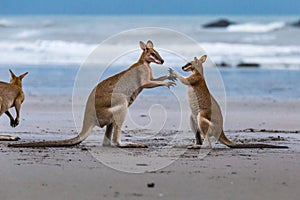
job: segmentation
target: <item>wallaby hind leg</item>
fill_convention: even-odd
[[[144,144],[140,144],[131,142],[121,142],[121,124],[117,123],[114,122],[113,125],[114,132],[113,133],[113,137],[112,142],[113,140],[113,145],[114,145],[121,148],[145,148],[148,146]]]
[[[111,146],[111,141],[113,126],[113,124],[110,124],[106,126],[106,129],[105,134],[103,140],[103,146]]]
[[[197,121],[194,119],[192,115],[190,117],[190,126],[192,131],[195,135],[195,140],[196,140],[195,142],[197,143],[188,146],[187,148],[190,149],[200,149],[202,144],[202,141],[200,131],[198,127]]]
[[[9,111],[6,111],[5,114],[9,117],[10,121],[10,126],[12,127],[16,127],[17,126],[13,117]]]
[[[190,117],[190,126],[192,130],[195,135],[196,144],[198,145],[202,145],[202,143],[201,134],[197,123],[195,119],[191,116]]]
[[[16,141],[20,139],[20,138],[16,136],[4,135],[0,135],[0,141]],[[11,125],[13,120],[14,122],[14,120],[10,113],[7,111],[5,112],[7,116],[8,115],[11,121],[10,120]],[[0,97],[0,116],[2,115],[4,111],[1,110],[2,108],[2,98]],[[9,113],[9,115],[7,114]]]
[[[129,142],[121,142],[121,128],[126,116],[127,112],[127,104],[128,104],[126,99],[125,97],[122,101],[119,97],[118,102],[118,104],[115,104],[115,106],[111,108],[113,115],[113,136],[112,141],[113,145],[123,148],[143,148],[147,147],[146,145],[142,144],[133,143]]]
[[[143,148],[147,147],[146,145],[142,144],[135,143],[129,142],[121,142],[121,127],[115,123],[114,123],[113,127],[114,131],[113,136],[113,145],[114,145],[121,148]]]
[[[205,118],[200,116],[198,119],[199,123],[200,130],[202,135],[203,135],[204,139],[204,143],[203,147],[206,148],[211,148],[212,146],[210,140],[211,128],[211,124],[209,120]]]
[[[15,118],[13,126],[15,127],[18,126],[18,125],[20,121],[20,114],[21,106],[22,102],[20,98],[19,100],[18,97],[15,101],[16,118]]]

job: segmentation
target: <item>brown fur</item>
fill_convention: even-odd
[[[158,53],[153,47],[153,43],[149,40],[146,45],[140,41],[140,46],[142,50],[142,54],[137,62],[130,66],[128,69],[121,72],[100,82],[93,90],[90,95],[87,102],[83,123],[83,127],[81,131],[76,137],[69,139],[60,141],[58,140],[52,141],[36,142],[17,144],[10,144],[11,147],[55,147],[70,146],[78,144],[84,140],[87,137],[94,126],[106,127],[105,135],[103,141],[103,146],[134,147],[147,147],[143,144],[127,143],[121,142],[121,128],[126,116],[127,109],[134,101],[140,92],[145,88],[152,88],[161,86],[165,86],[169,87],[174,85],[174,82],[164,82],[165,79],[174,80],[173,76],[163,76],[156,79],[153,78],[152,71],[150,64],[152,62],[159,64],[163,64],[163,60]]]
[[[27,74],[27,72],[19,76],[17,76],[10,70],[11,79],[10,83],[2,82],[0,82],[0,116],[4,113],[9,117],[11,126],[14,127],[18,126],[18,125],[20,121],[20,115],[21,105],[24,101],[25,97],[24,93],[22,89],[22,80]],[[0,140],[17,140],[20,138],[18,137],[6,135],[2,135],[1,137],[0,135]],[[15,120],[9,111],[9,109],[13,107],[15,107],[16,113],[16,117]]]
[[[237,144],[229,140],[225,135],[223,129],[223,118],[222,113],[220,107],[214,97],[210,93],[205,80],[203,72],[203,68],[202,64],[206,61],[207,56],[205,55],[198,60],[195,56],[194,60],[188,63],[181,68],[185,71],[190,71],[193,73],[186,77],[181,76],[180,74],[173,70],[169,69],[170,73],[177,78],[184,84],[188,86],[188,92],[189,102],[191,110],[190,122],[192,131],[195,133],[196,143],[188,148],[200,148],[202,144],[201,134],[204,138],[205,147],[211,148],[210,136],[214,136],[216,138],[222,143],[231,148],[289,148],[285,146],[279,146],[264,144]]]

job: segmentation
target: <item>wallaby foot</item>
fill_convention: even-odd
[[[11,120],[10,123],[11,127],[15,128],[16,127],[19,125],[19,119],[14,119],[16,120]]]
[[[118,144],[117,143],[116,147],[123,148],[148,148],[148,146],[144,144],[137,143],[127,142],[123,142]]]
[[[187,149],[201,149],[201,145],[199,144],[194,144],[187,146]]]
[[[102,144],[103,147],[111,147],[112,145],[110,140],[104,140]]]
[[[16,141],[20,139],[19,137],[15,136],[5,135],[1,135],[0,137],[0,141]]]
[[[189,149],[212,149],[212,146],[206,145],[193,144],[191,145],[190,145],[186,148]]]

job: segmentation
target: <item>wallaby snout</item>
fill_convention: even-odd
[[[187,65],[182,66],[182,70],[186,72],[191,70],[191,64],[189,63],[185,64]]]

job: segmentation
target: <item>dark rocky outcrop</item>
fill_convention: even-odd
[[[248,63],[242,62],[238,64],[237,67],[244,67],[255,68],[260,67],[260,64],[256,63]]]
[[[219,67],[225,67],[223,68],[227,67],[231,67],[229,66],[231,65],[225,62],[223,62],[215,64]]]
[[[204,28],[212,28],[229,27],[227,26],[231,25],[236,23],[230,21],[226,19],[219,19],[219,20],[208,23],[203,25]]]
[[[299,27],[300,29],[300,18],[299,20],[291,24],[291,25],[295,27]]]

